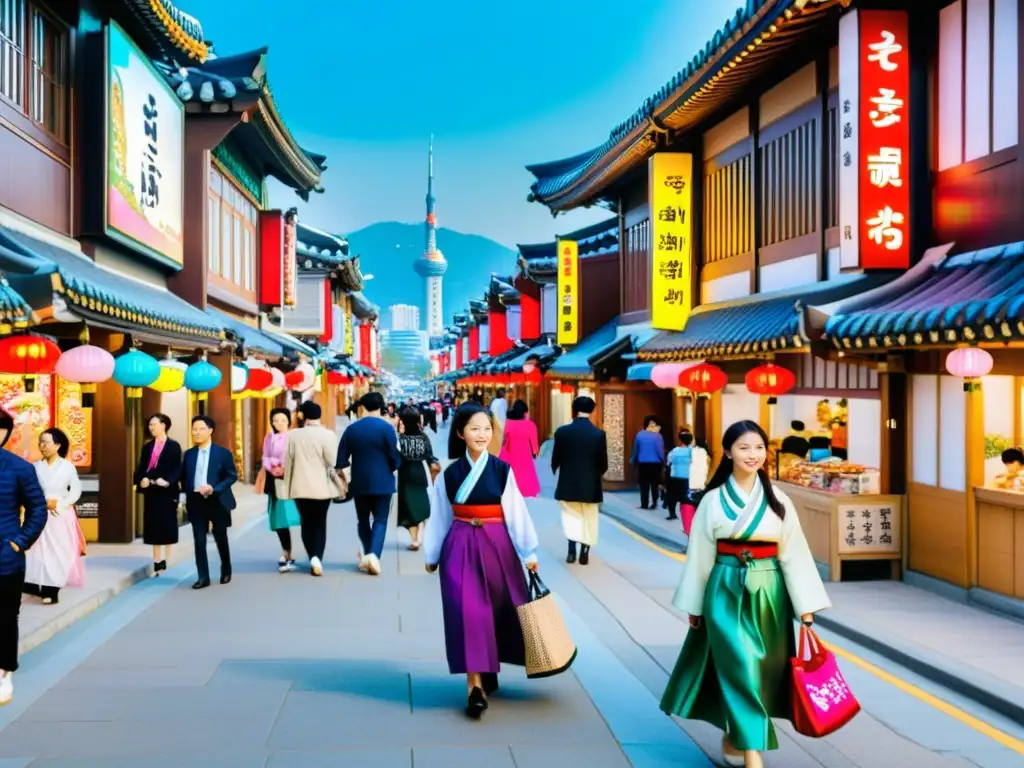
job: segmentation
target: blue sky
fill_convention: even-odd
[[[343,234],[381,220],[421,221],[424,214],[427,140],[435,134],[435,187],[439,225],[486,236],[505,244],[543,241],[610,215],[601,209],[577,211],[554,220],[544,206],[525,202],[532,178],[523,165],[574,155],[601,143],[613,126],[627,117],[693,55],[736,8],[739,0],[650,0],[644,4],[609,0],[521,0],[511,3],[447,0],[178,0],[181,9],[198,17],[221,56],[269,45],[268,77],[283,117],[302,145],[328,155],[325,191],[300,208],[300,218],[313,225]],[[273,205],[293,205],[293,193],[276,184],[270,190]]]

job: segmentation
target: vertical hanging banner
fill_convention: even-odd
[[[561,346],[577,344],[579,340],[579,321],[580,299],[578,245],[576,241],[558,239],[556,242],[558,257],[557,294],[557,343]]]
[[[910,264],[910,198],[909,163],[910,137],[909,114],[910,103],[909,20],[906,11],[856,10],[845,15],[840,22],[840,211],[841,264],[842,268],[885,269],[907,269]]]
[[[693,159],[690,153],[658,152],[649,159],[649,200],[651,207],[651,317],[652,327],[659,330],[680,331],[684,329],[692,308],[692,187]]]
[[[285,213],[283,239],[282,269],[281,271],[283,283],[282,290],[282,296],[283,306],[295,306],[296,302],[297,280],[297,214],[294,208]]]

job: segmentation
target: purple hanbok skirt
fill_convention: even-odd
[[[523,568],[504,523],[488,523],[477,526],[455,519],[443,545],[439,569],[448,663],[451,673],[499,673],[500,663],[525,665],[524,640],[515,606],[528,603],[528,591]]]

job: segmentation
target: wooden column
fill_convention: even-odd
[[[112,379],[97,386],[93,413],[94,469],[99,479],[98,539],[102,543],[125,543],[133,541],[135,532],[134,517],[134,490],[132,484],[135,457],[132,453],[132,440],[125,438],[133,432],[132,409],[125,398],[124,389]],[[119,351],[124,341],[123,335],[94,330],[91,335],[91,343],[113,352]]]
[[[236,451],[235,428],[241,429],[241,424],[235,424],[235,408],[231,393],[232,354],[226,352],[209,356],[208,361],[222,372],[222,384],[208,394],[208,400],[206,404],[206,413],[215,421],[216,425],[213,437],[214,442],[230,451],[234,457]]]
[[[974,490],[978,487],[983,487],[985,483],[984,432],[984,394],[980,382],[973,385],[974,391],[965,393],[965,436],[966,444],[965,459],[966,547],[968,588],[978,585],[978,539],[977,506]]]

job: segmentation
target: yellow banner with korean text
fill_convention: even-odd
[[[659,330],[680,331],[684,329],[692,308],[692,195],[693,159],[690,153],[658,152],[649,159],[649,200],[651,207],[651,317],[652,327]]]
[[[557,317],[557,343],[561,346],[577,344],[579,339],[580,288],[579,271],[578,245],[576,241],[558,239],[556,242],[558,258],[557,291],[558,298],[556,307]]]

